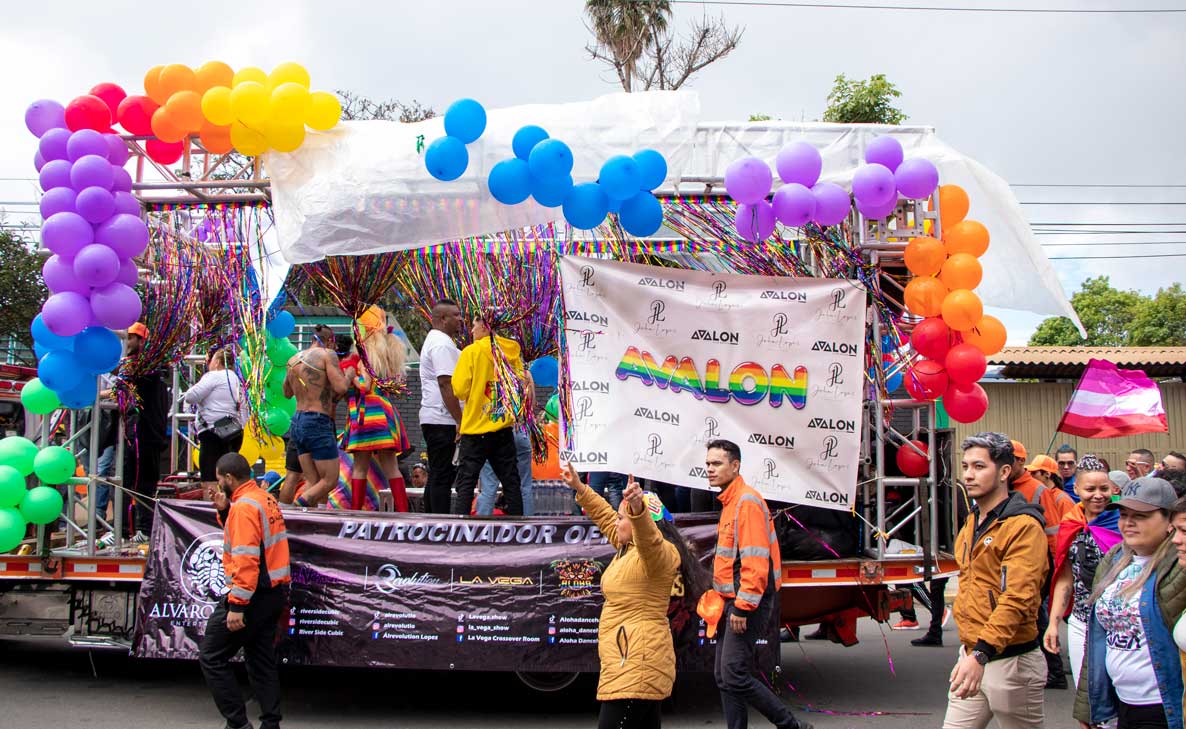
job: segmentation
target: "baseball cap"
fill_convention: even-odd
[[[136,322],[130,326],[127,331],[128,335],[135,335],[147,340],[149,333],[147,328],[142,322]]]
[[[1160,478],[1147,476],[1132,480],[1122,488],[1119,500],[1108,505],[1108,509],[1123,507],[1142,512],[1149,512],[1159,509],[1170,509],[1178,498],[1172,485],[1167,481]]]
[[[1028,454],[1023,444],[1015,440],[1011,440],[1015,458],[1024,460],[1028,458]]]
[[[1123,489],[1131,480],[1125,471],[1121,470],[1108,471],[1109,480],[1118,488]]]
[[[1030,472],[1039,471],[1045,471],[1049,473],[1056,473],[1058,469],[1058,463],[1048,455],[1042,454],[1035,457],[1030,464],[1026,465],[1025,469]]]

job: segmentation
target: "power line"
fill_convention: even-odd
[[[702,5],[775,7],[821,9],[897,10],[937,12],[1012,13],[1039,14],[1165,14],[1186,13],[1186,9],[1154,8],[1120,9],[1017,8],[920,6],[908,5],[841,4],[837,3],[776,1],[766,0],[668,0],[673,4],[691,4]],[[645,3],[651,0],[634,0]]]
[[[1078,247],[1085,246],[1089,247],[1104,246],[1123,246],[1130,247],[1164,245],[1186,245],[1186,240],[1181,241],[1154,241],[1148,242],[1144,241],[1136,242],[1099,242],[1077,243],[1068,242],[1050,243],[1039,243],[1044,247]]]
[[[1101,256],[1079,256],[1049,257],[1048,260],[1106,260],[1129,259],[1177,258],[1178,257],[1186,257],[1186,253],[1180,254],[1164,254]]]
[[[1087,205],[1104,206],[1177,206],[1186,205],[1186,201],[1170,201],[1166,202],[1144,201],[1019,201],[1021,205],[1064,206],[1083,206]]]
[[[1186,184],[1119,183],[1113,184],[1087,184],[1065,183],[1051,183],[1047,184],[1039,183],[1009,183],[1011,187],[1056,188],[1117,188],[1121,189],[1134,188],[1146,189],[1151,188],[1155,189],[1160,188],[1186,188]]]
[[[1134,229],[1122,230],[1058,229],[1034,229],[1033,233],[1037,236],[1042,237],[1072,235],[1077,236],[1090,236],[1141,235],[1186,234],[1186,229],[1154,230],[1138,230]]]

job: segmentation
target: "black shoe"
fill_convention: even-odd
[[[780,642],[786,643],[791,642],[798,642],[798,637],[795,631],[785,627],[780,629]]]
[[[911,645],[916,646],[927,646],[942,647],[943,645],[942,635],[928,632],[923,637],[911,640]]]
[[[1068,683],[1065,675],[1048,675],[1045,685],[1045,689],[1068,689]]]
[[[826,640],[830,640],[826,629],[821,625],[817,630],[803,637],[806,640],[817,640],[821,641]]]

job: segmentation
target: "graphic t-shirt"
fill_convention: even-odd
[[[1072,605],[1072,616],[1086,624],[1090,618],[1091,606],[1089,600],[1095,575],[1101,556],[1100,548],[1088,529],[1083,529],[1076,535],[1069,548],[1068,559],[1072,573],[1073,600]]]
[[[1127,598],[1119,594],[1137,578],[1150,558],[1134,556],[1133,560],[1105,590],[1096,605],[1096,616],[1105,632],[1106,640],[1106,669],[1120,701],[1132,705],[1149,705],[1162,703],[1149,648],[1143,629],[1139,608],[1141,596],[1139,591]]]

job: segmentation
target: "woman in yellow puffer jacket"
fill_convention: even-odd
[[[603,498],[582,482],[569,464],[561,464],[563,478],[574,491],[579,505],[618,551],[600,579],[605,600],[599,624],[600,676],[597,697],[601,704],[598,729],[657,729],[660,725],[660,702],[670,695],[676,674],[673,641],[667,614],[676,580],[682,580],[684,599],[693,606],[707,586],[707,574],[676,527],[671,516],[655,494],[643,491],[631,476],[617,512]]]

